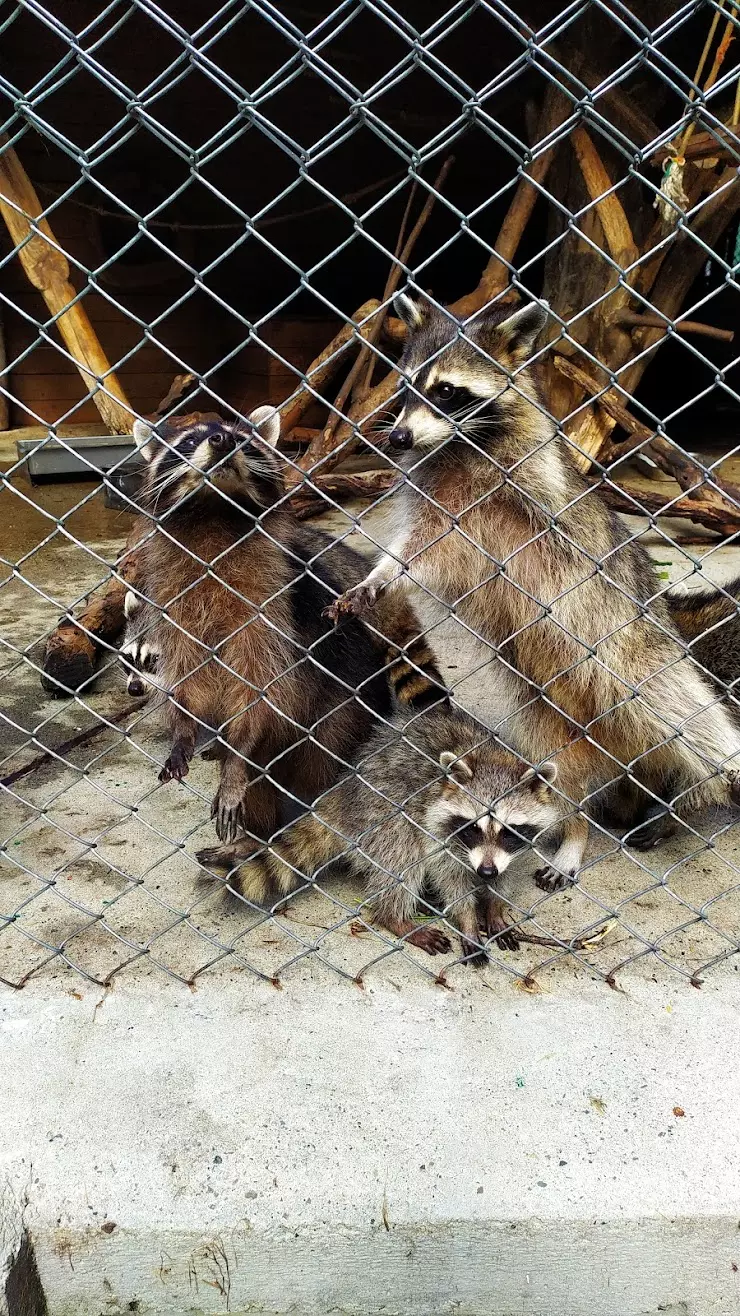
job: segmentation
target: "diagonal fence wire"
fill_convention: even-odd
[[[352,980],[389,968],[444,981],[472,958],[470,941],[457,939],[471,888],[488,892],[454,843],[418,805],[426,788],[442,803],[450,782],[437,767],[426,787],[413,768],[425,721],[470,708],[490,745],[514,750],[519,772],[542,769],[542,756],[515,729],[523,714],[568,716],[573,743],[607,754],[609,787],[637,786],[679,829],[663,848],[644,851],[598,807],[597,789],[552,790],[562,814],[588,818],[590,845],[566,891],[538,890],[532,871],[551,864],[554,842],[542,826],[499,885],[521,946],[515,953],[482,921],[472,940],[493,966],[523,984],[570,964],[606,979],[645,964],[696,982],[738,954],[738,867],[733,809],[685,813],[686,783],[645,784],[649,752],[604,751],[600,723],[646,701],[642,681],[628,679],[560,616],[588,576],[600,577],[620,608],[600,619],[599,644],[620,643],[625,605],[651,620],[657,637],[676,638],[659,607],[670,587],[656,575],[645,599],[622,584],[612,553],[649,540],[654,557],[669,550],[676,580],[714,579],[713,558],[726,560],[740,527],[740,505],[720,468],[735,451],[687,456],[694,476],[666,492],[661,510],[624,477],[625,455],[602,461],[589,436],[613,392],[648,432],[628,453],[655,456],[654,436],[687,461],[682,421],[693,404],[720,395],[737,405],[735,349],[722,359],[679,325],[713,313],[718,290],[734,294],[738,252],[718,240],[734,233],[739,69],[727,50],[740,20],[736,5],[686,3],[656,17],[640,4],[594,3],[589,11],[615,38],[613,66],[590,71],[583,6],[458,5],[416,18],[381,0],[341,4],[319,19],[290,4],[225,4],[188,26],[148,0],[106,5],[78,30],[36,0],[23,0],[1,24],[11,50],[0,73],[2,154],[34,162],[38,212],[0,183],[0,199],[28,229],[0,252],[0,298],[9,329],[0,387],[9,418],[43,427],[32,458],[8,448],[1,487],[11,546],[2,556],[0,980],[15,986],[57,966],[104,984],[137,964],[191,984],[218,964],[277,982],[305,963]],[[171,508],[120,491],[127,455],[102,473],[71,431],[92,405],[119,400],[118,376],[131,380],[130,423],[147,411],[134,390],[143,351],[195,378],[179,405],[246,424],[252,407],[228,379],[245,351],[262,355],[266,402],[308,413],[326,448],[312,463],[288,433],[278,456],[283,491],[228,545],[190,544],[187,583],[135,589],[152,637],[198,650],[172,682],[150,670],[148,703],[129,699],[117,644],[86,625],[85,599],[115,579],[125,588],[120,556],[135,513],[139,553],[179,543]],[[555,510],[527,484],[527,462],[550,437],[507,465],[486,447],[491,482],[408,555],[398,547],[398,490],[411,488],[430,515],[447,516],[445,500],[425,484],[427,449],[402,462],[386,441],[404,407],[415,403],[444,421],[424,382],[444,362],[449,340],[433,345],[408,378],[397,374],[402,335],[392,302],[380,303],[384,332],[352,326],[362,365],[333,401],[322,378],[273,341],[274,324],[305,309],[347,324],[346,279],[399,266],[388,217],[416,185],[438,208],[415,263],[402,265],[400,281],[444,318],[471,266],[470,244],[496,274],[454,340],[546,421],[591,480]],[[417,629],[398,638],[376,612],[366,618],[382,680],[406,657],[414,680],[424,675],[415,644],[432,650],[450,694],[450,710],[373,705],[373,675],[353,681],[351,659],[326,658],[324,631],[307,630],[303,608],[334,603],[342,588],[326,580],[332,553],[353,544],[375,561],[389,547],[399,575],[417,578]],[[239,828],[245,860],[214,868],[196,855],[216,843],[209,808],[226,768],[196,757],[180,784],[157,780],[171,750],[162,711],[186,716],[250,791],[275,789],[280,807],[267,836]],[[479,342],[475,316],[488,301],[509,310],[542,294],[575,242],[604,276],[551,304],[549,340],[533,353],[548,381],[540,398],[528,392],[530,360],[509,370]],[[610,318],[620,297],[632,315],[656,316],[698,381],[694,393],[634,396],[636,374],[656,359],[655,325],[638,326],[628,351],[615,350]],[[666,312],[644,279],[651,262],[669,261],[679,241],[693,246],[719,279]],[[62,332],[75,308],[92,307],[130,329],[128,345],[112,352],[108,371],[79,375],[81,344]],[[97,670],[46,697],[39,684],[60,617],[72,621],[97,657]],[[529,505],[533,532],[517,545],[482,543],[467,529],[499,484]],[[549,162],[584,127],[609,160],[610,182],[578,200]],[[590,563],[545,599],[518,566],[535,544],[556,532],[563,550]],[[164,417],[159,439],[188,482],[177,511],[215,497],[238,512],[242,502],[186,451]],[[576,646],[574,659],[541,682],[517,666],[517,650],[545,618]],[[471,619],[471,599],[503,578],[526,614],[496,642]],[[512,206],[529,179],[538,223],[512,257],[498,256],[490,216]],[[560,701],[590,664],[625,688],[617,703],[576,719]],[[255,539],[285,563],[286,576],[255,597],[250,579],[231,580],[227,559]],[[482,563],[477,580],[451,593],[423,578],[424,556],[453,544]],[[324,860],[307,872],[291,847],[308,802],[352,872]],[[43,249],[67,263],[74,286],[61,307],[43,306],[43,269],[32,302],[21,280]],[[215,644],[182,608],[219,580],[235,617]],[[622,537],[602,556],[588,540],[587,498],[621,499]],[[565,99],[562,121],[532,142],[514,102],[552,90]],[[145,312],[125,280],[143,252],[178,283]],[[257,688],[228,654],[253,630],[282,662]],[[58,486],[30,482],[32,462],[50,451],[73,458],[94,484]],[[733,680],[719,675],[683,641],[684,662],[705,679],[706,709],[735,710]],[[46,352],[77,386],[50,410],[32,366]],[[338,687],[331,707],[285,708],[280,686],[327,681]],[[364,506],[342,493],[343,459],[359,451],[377,495]],[[553,352],[580,363],[596,387],[557,401]],[[125,177],[136,156],[163,161],[160,190],[138,203]],[[377,846],[399,817],[428,858],[421,887],[411,855]],[[683,534],[690,499],[727,517],[722,539]],[[325,754],[331,779],[297,789],[288,766],[296,752]],[[637,252],[614,250],[609,224],[641,196]],[[373,892],[379,882],[414,908],[410,927],[384,927]],[[278,860],[293,874],[293,890],[237,888],[242,867],[272,873]],[[677,179],[689,177],[681,148],[700,132],[709,166],[684,201]],[[240,257],[277,271],[275,289],[237,287],[228,272]],[[371,801],[366,819],[331,821],[337,780]],[[172,344],[170,324],[207,315],[219,331],[202,333],[195,354]],[[281,728],[273,746],[235,741],[235,729],[256,712]],[[726,49],[713,45],[713,77],[692,61],[713,12]],[[252,33],[269,56],[248,82],[233,58]],[[663,748],[686,738],[690,709],[662,708]],[[297,552],[297,509],[320,512],[324,536]],[[482,192],[472,184],[473,138],[498,162]],[[496,798],[468,796],[487,827],[516,790],[507,784]],[[220,693],[196,711],[188,693],[199,681],[213,691],[244,687],[225,713]],[[326,743],[338,713],[365,729],[339,751]],[[403,773],[379,784],[390,735],[406,750]],[[474,56],[478,20],[502,49],[483,71]],[[116,224],[93,258],[78,224]],[[731,622],[737,610],[730,563],[717,589]],[[463,182],[437,172],[452,147],[463,155]],[[107,100],[99,122],[76,96],[83,85]],[[220,248],[178,247],[180,233],[224,238]],[[726,775],[736,755],[731,742],[706,777]],[[102,491],[124,498],[124,513],[100,513]],[[124,47],[146,30],[151,50],[140,60]],[[194,123],[188,88],[198,86],[207,111]],[[484,394],[465,419],[483,426],[490,398]],[[242,185],[255,151],[261,188]],[[481,451],[461,420],[455,442]],[[658,116],[631,107],[636,86]],[[451,863],[458,895],[439,893]],[[339,180],[354,149],[356,184]],[[324,245],[315,238],[324,219],[337,227]],[[432,928],[445,957],[427,957]],[[708,618],[706,638],[726,623]]]

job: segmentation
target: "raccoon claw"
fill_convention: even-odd
[[[420,927],[415,929],[405,937],[406,942],[423,950],[432,956],[449,952],[452,948],[449,937],[437,929],[430,927]]]
[[[230,843],[235,841],[240,831],[245,830],[243,805],[241,800],[234,804],[223,801],[218,793],[214,798],[211,811],[211,817],[215,822],[215,827],[218,838],[223,842]]]
[[[232,865],[226,855],[223,847],[218,846],[216,847],[208,847],[198,850],[195,855],[196,859],[201,866],[207,868],[230,868]]]
[[[537,871],[534,875],[534,880],[537,886],[544,891],[552,893],[565,889],[575,882],[575,873],[565,874],[551,867],[545,867]]]
[[[519,950],[520,944],[515,931],[510,925],[501,920],[501,921],[492,922],[487,929],[488,938],[494,943],[496,947],[514,952]]]
[[[361,616],[372,609],[377,601],[378,591],[376,587],[368,584],[360,584],[346,592],[325,609],[323,614],[336,624],[344,615],[350,615]]]
[[[675,825],[668,810],[661,809],[651,816],[649,811],[646,821],[625,838],[625,843],[631,848],[641,851],[646,851],[654,848],[673,835],[676,829]]]
[[[159,774],[159,781],[165,783],[171,780],[180,781],[189,773],[189,757],[181,746],[174,746],[169,756]]]
[[[478,968],[483,967],[488,963],[488,955],[485,949],[477,943],[461,937],[461,948],[464,964]]]

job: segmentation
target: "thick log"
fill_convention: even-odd
[[[69,265],[47,221],[41,217],[42,208],[34,188],[14,149],[0,140],[0,211],[25,273],[31,283],[42,295],[67,349],[108,429],[113,433],[130,434],[134,414],[104,352],[76,291],[69,280]]]

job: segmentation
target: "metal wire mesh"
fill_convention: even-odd
[[[613,1],[523,12],[500,3],[425,7],[415,19],[381,0],[347,0],[325,15],[261,0],[169,14],[148,0],[89,7],[77,31],[51,7],[27,0],[6,13],[0,205],[9,235],[0,262],[7,354],[2,387],[10,417],[39,425],[30,452],[7,451],[2,493],[7,538],[0,598],[4,621],[0,978],[13,986],[60,966],[102,984],[142,964],[189,984],[219,964],[276,981],[305,961],[352,979],[399,963],[432,979],[462,971],[479,945],[492,967],[529,986],[567,966],[613,982],[628,965],[678,974],[694,983],[738,954],[738,874],[732,774],[740,747],[733,725],[733,644],[721,643],[722,668],[664,612],[670,586],[720,582],[701,642],[737,620],[732,553],[740,508],[725,477],[732,440],[696,454],[688,433],[700,402],[709,437],[737,402],[731,334],[705,325],[736,291],[738,65],[728,46],[738,20],[735,3],[666,5],[657,14]],[[420,807],[419,727],[433,714],[403,705],[403,767],[381,787],[384,758],[363,717],[372,704],[372,678],[351,679],[353,655],[328,658],[303,615],[342,592],[325,580],[332,547],[352,542],[375,562],[390,542],[398,573],[416,579],[417,630],[398,637],[377,611],[366,614],[384,681],[407,656],[411,683],[423,673],[418,640],[426,641],[456,707],[475,713],[496,743],[514,744],[521,773],[545,760],[600,741],[600,726],[615,707],[584,708],[551,754],[519,735],[523,702],[539,717],[572,705],[585,661],[607,669],[606,646],[625,629],[625,602],[661,636],[683,645],[673,707],[663,706],[664,746],[681,745],[691,729],[686,690],[701,690],[708,719],[720,708],[726,735],[705,777],[727,784],[726,808],[684,809],[693,783],[663,769],[664,788],[646,790],[677,829],[661,848],[640,851],[596,804],[601,786],[639,781],[656,742],[612,756],[612,770],[557,794],[560,813],[589,819],[590,843],[564,891],[542,890],[531,881],[554,851],[542,823],[506,873],[506,917],[524,940],[516,953],[489,925],[459,944],[460,908],[484,881],[458,853],[460,896],[443,900],[434,881],[455,844]],[[139,508],[122,451],[103,474],[71,428],[98,407],[98,435],[155,411],[136,364],[155,351],[161,374],[188,374],[157,417],[161,454],[177,454],[182,433],[164,423],[186,410],[239,422],[243,450],[256,443],[247,418],[259,402],[280,408],[283,424],[278,504],[255,512],[239,541],[289,565],[256,599],[251,577],[235,585],[223,542],[193,540],[187,584],[133,581],[140,627],[155,651],[162,621],[201,651],[172,689],[159,666],[143,673],[151,695],[143,705],[128,696],[118,651],[124,624],[122,546]],[[216,843],[210,809],[220,767],[197,756],[180,784],[158,780],[170,750],[162,706],[192,715],[200,740],[233,749],[245,789],[276,782],[283,812],[254,850],[293,869],[292,889],[244,898],[195,855]],[[416,410],[450,421],[429,383],[453,347],[475,353],[485,389],[450,422],[458,449],[485,450],[491,482],[407,554],[399,538],[398,487],[414,487],[428,521],[452,506],[425,478],[426,447],[403,463],[386,437]],[[321,741],[329,708],[311,707],[306,722],[284,704],[282,689],[330,677],[334,701],[366,729],[347,752],[330,752],[333,779],[300,793],[280,775],[291,752]],[[348,773],[355,802],[375,798],[366,826],[338,832],[351,872],[303,871],[288,843],[307,799],[315,817]],[[478,329],[491,302],[505,316],[547,295],[549,328],[524,358],[505,360]],[[508,391],[547,424],[512,465],[479,428],[505,377]],[[442,325],[461,315],[404,378],[395,373],[404,332],[391,303],[396,287],[421,296]],[[97,668],[44,692],[39,684],[60,619],[75,620],[96,651]],[[181,599],[221,579],[236,618],[217,647],[179,620]],[[529,631],[552,617],[579,653],[543,680],[517,665]],[[524,608],[520,626],[481,626],[469,597],[504,577]],[[398,849],[380,863],[373,838],[401,814],[427,847],[424,884]],[[444,540],[479,560],[476,579],[444,588],[418,564]],[[570,595],[596,576],[603,582],[597,639],[559,620]],[[228,643],[256,626],[274,671],[258,688],[229,655]],[[380,866],[385,887],[412,893],[413,920],[405,930],[377,920],[377,887],[361,873]],[[162,479],[133,538],[139,547],[174,538]],[[29,464],[48,453],[74,457],[88,484],[30,483]],[[179,459],[194,506],[206,487],[237,509],[242,495],[222,486],[189,448]],[[500,487],[526,499],[531,528],[517,543],[486,501]],[[516,566],[540,539],[565,564],[554,594]],[[624,515],[605,550],[596,543],[584,499],[598,497]],[[308,353],[275,329],[297,307],[323,319]],[[109,325],[125,326],[101,368],[71,312],[89,307],[104,350]],[[280,744],[269,751],[232,731],[251,715],[281,724]],[[613,562],[633,544],[655,564],[633,592]],[[244,697],[224,713],[220,693],[195,710],[188,692],[206,671],[211,692],[242,682]],[[622,681],[624,717],[648,698],[638,663]],[[643,451],[678,480],[663,487],[626,465]],[[553,441],[581,466],[553,511],[552,494],[562,471]],[[90,622],[89,598],[115,581],[106,629]],[[43,394],[54,370],[68,372],[66,402]],[[450,765],[427,783],[436,808],[450,786]],[[526,470],[533,453],[551,466],[534,492]],[[292,539],[318,511],[324,539]],[[695,268],[677,305],[669,300],[682,266]],[[469,790],[486,822],[501,800],[479,796]],[[544,392],[531,394],[531,361],[544,368]],[[475,298],[465,300],[471,270],[486,268]],[[115,168],[140,156],[144,163],[135,181]],[[103,508],[103,490],[116,491],[123,512]],[[136,301],[137,277],[157,296]],[[183,347],[170,330],[182,323],[191,335]],[[397,726],[385,705],[373,724]],[[653,384],[635,394],[648,362]]]

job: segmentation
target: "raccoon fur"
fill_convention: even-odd
[[[157,431],[137,421],[134,434],[147,463],[140,499],[145,512],[139,523],[137,589],[145,604],[128,619],[137,634],[123,637],[139,656],[142,625],[151,669],[146,675],[165,692],[173,745],[159,777],[163,781],[185,777],[199,731],[217,732],[223,749],[220,784],[212,809],[220,839],[233,839],[239,828],[270,836],[280,821],[281,802],[308,802],[333,782],[377,717],[391,711],[391,681],[397,686],[399,699],[416,708],[445,695],[442,680],[413,611],[390,601],[372,629],[356,619],[338,633],[320,617],[324,606],[366,572],[366,560],[349,548],[295,521],[286,504],[280,460],[274,450],[279,434],[279,415],[270,407],[256,410],[246,425],[210,421]]]
[[[720,587],[707,587],[682,593],[668,592],[666,597],[672,620],[693,659],[712,676],[723,690],[735,693],[734,686],[740,676],[740,576]]]
[[[486,958],[481,939],[516,950],[516,938],[505,917],[506,904],[498,889],[500,879],[516,856],[535,843],[560,815],[551,787],[558,770],[551,762],[532,769],[500,743],[479,722],[464,713],[437,706],[410,721],[398,713],[391,724],[375,732],[359,754],[354,769],[323,796],[313,810],[288,827],[266,850],[251,840],[198,852],[203,865],[234,870],[230,883],[250,901],[263,903],[270,893],[280,897],[317,879],[325,868],[341,858],[365,884],[375,922],[402,939],[433,954],[451,949],[449,939],[439,928],[415,925],[425,883],[429,878],[440,900],[439,910],[427,902],[425,908],[459,928],[464,955],[473,961]]]
[[[564,823],[562,844],[539,883],[553,890],[578,874],[588,834],[587,811],[594,796],[617,783],[632,786],[649,805],[650,824],[632,839],[647,847],[671,829],[670,810],[681,816],[696,807],[735,802],[740,733],[677,638],[674,624],[647,554],[577,469],[542,400],[535,371],[529,359],[548,312],[537,303],[516,310],[488,308],[464,324],[449,314],[400,294],[395,307],[410,328],[400,368],[409,383],[390,445],[410,450],[403,460],[408,476],[398,496],[397,535],[372,573],[333,607],[333,615],[367,615],[379,597],[419,584],[497,651],[517,711],[513,723],[514,741],[531,762],[556,759],[559,790],[572,811]]]

